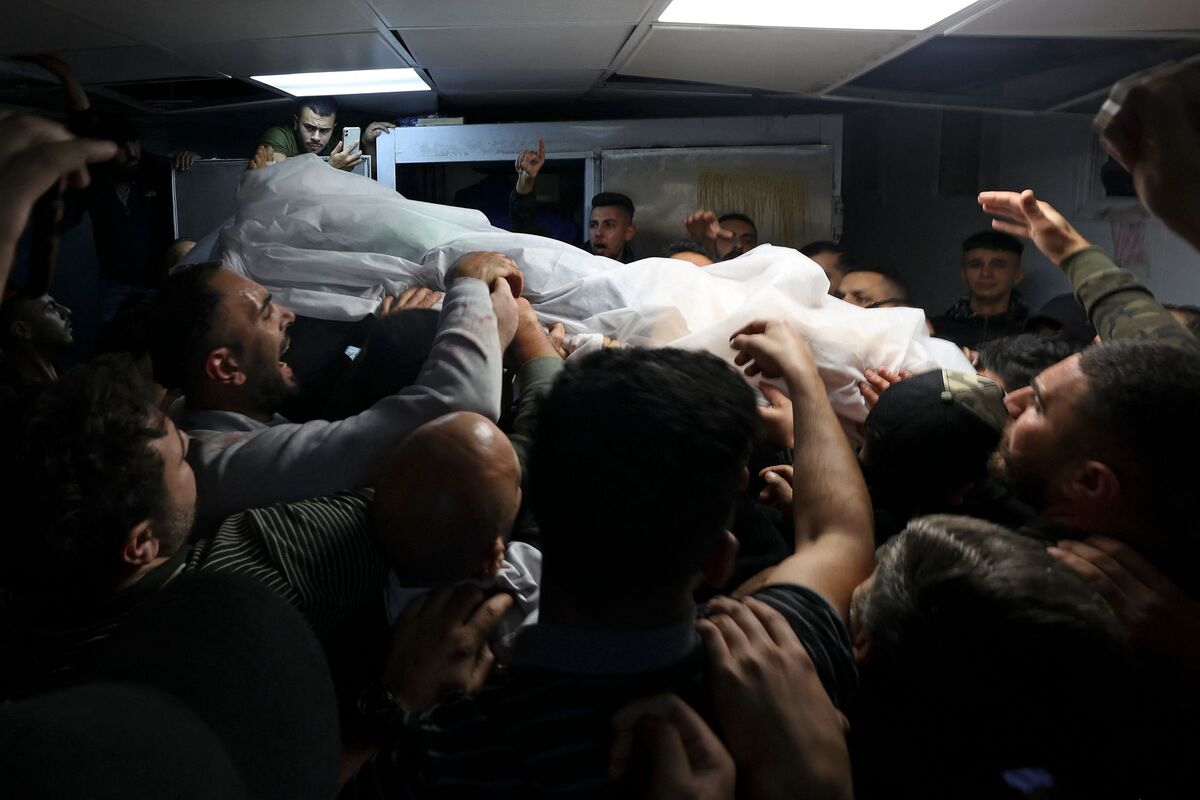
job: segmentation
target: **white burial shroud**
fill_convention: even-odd
[[[816,264],[793,249],[763,245],[735,259],[702,269],[672,258],[647,258],[625,265],[553,239],[497,229],[478,211],[409,200],[368,178],[330,168],[315,156],[303,155],[244,175],[235,219],[221,231],[214,257],[270,289],[278,300],[303,315],[330,320],[357,320],[374,311],[383,296],[415,284],[443,290],[445,273],[458,257],[472,251],[498,251],[514,259],[525,273],[525,295],[544,322],[563,322],[570,333],[601,333],[636,346],[669,346],[705,350],[733,362],[728,336],[752,319],[785,319],[809,341],[836,411],[849,421],[863,421],[867,410],[856,386],[866,368],[973,370],[963,355],[952,344],[928,336],[922,311],[904,308],[864,310],[829,296],[827,278]]]

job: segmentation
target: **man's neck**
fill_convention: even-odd
[[[1011,303],[1011,293],[998,298],[980,298],[972,296],[970,299],[970,307],[973,312],[981,316],[989,317],[1003,314],[1008,311]]]
[[[15,372],[25,381],[36,384],[53,382],[58,379],[57,372],[53,364],[46,355],[35,347],[30,345],[17,345],[6,348],[7,361]]]

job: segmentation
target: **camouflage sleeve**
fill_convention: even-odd
[[[289,129],[281,126],[277,126],[267,130],[260,138],[260,144],[265,144],[271,146],[275,153],[291,157],[298,153],[293,132]]]
[[[1099,247],[1090,247],[1065,258],[1061,265],[1073,285],[1076,295],[1101,339],[1142,338],[1169,341],[1190,346],[1197,346],[1198,342],[1154,297],[1150,290],[1141,284],[1132,273],[1115,265]]]

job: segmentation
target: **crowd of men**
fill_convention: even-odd
[[[78,137],[53,121],[0,110],[0,248],[4,549],[0,570],[0,794],[6,797],[111,796],[357,798],[466,796],[1171,798],[1193,796],[1200,728],[1200,499],[1193,487],[1200,428],[1186,421],[1200,404],[1200,350],[1193,309],[1168,308],[1033,192],[983,192],[978,201],[993,227],[963,241],[964,298],[929,324],[972,354],[979,372],[867,370],[861,391],[870,410],[856,446],[833,409],[810,347],[784,319],[757,319],[730,335],[736,368],[707,352],[614,346],[572,356],[524,298],[521,265],[498,253],[472,252],[453,264],[442,292],[415,286],[384,302],[336,374],[299,367],[322,339],[260,285],[214,262],[175,266],[181,246],[129,230],[110,242],[101,219],[114,202],[135,210],[142,173],[133,130]],[[1145,207],[1199,250],[1200,246],[1200,74],[1174,66],[1119,83],[1096,124],[1104,147],[1131,173]],[[55,353],[71,342],[70,313],[42,291],[37,257],[23,256],[51,189],[88,204],[104,269],[155,262],[154,276],[123,295],[94,358],[59,375]],[[828,274],[831,293],[869,310],[909,304],[905,283],[887,272],[852,268],[838,242],[813,242],[803,250]],[[758,230],[746,214],[697,210],[672,253],[701,267],[754,249]],[[254,164],[329,150],[334,169],[355,158],[330,145],[337,107],[306,100],[290,125],[266,132]],[[607,192],[592,199],[588,249],[630,263],[637,235],[631,198]],[[1017,292],[1023,239],[1063,270],[1075,291],[1031,314]],[[520,155],[510,207],[515,230],[537,231],[532,185],[546,158],[544,145]]]

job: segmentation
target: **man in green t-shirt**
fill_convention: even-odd
[[[309,97],[301,100],[293,119],[293,127],[278,126],[268,129],[260,139],[260,145],[269,146],[273,152],[273,160],[277,162],[293,156],[310,153],[329,157],[330,166],[350,172],[361,160],[363,153],[374,155],[375,142],[381,132],[396,127],[392,122],[373,122],[363,130],[361,138],[361,151],[358,144],[343,152],[343,144],[339,137],[334,147],[334,133],[337,127],[337,103],[333,97]]]

